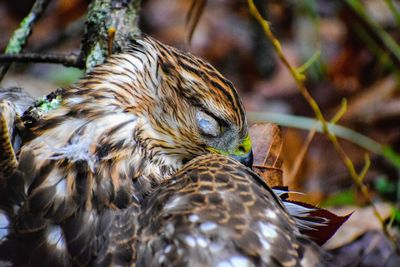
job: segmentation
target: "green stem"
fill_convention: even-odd
[[[32,28],[35,23],[40,17],[50,1],[51,0],[37,0],[34,4],[30,12],[22,21],[19,28],[15,31],[10,39],[4,53],[14,55],[19,53],[23,50],[32,31]],[[4,63],[0,68],[0,81],[1,81],[12,63]]]
[[[391,148],[383,145],[366,136],[355,131],[339,125],[329,123],[328,128],[332,133],[341,138],[349,141],[367,150],[383,157],[390,161],[395,167],[400,168],[400,155]],[[283,114],[263,112],[248,112],[247,117],[251,123],[260,122],[272,122],[283,126],[296,128],[306,130],[312,130],[317,124],[316,128],[317,132],[323,133],[323,128],[321,122],[315,119],[306,117]]]

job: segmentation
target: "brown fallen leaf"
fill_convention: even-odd
[[[263,178],[269,186],[283,186],[282,153],[282,138],[280,130],[277,125],[270,123],[257,123],[250,126],[249,132],[253,145],[254,160],[253,163],[253,170]]]
[[[270,186],[279,191],[283,192],[280,197],[289,212],[297,221],[297,222],[304,227],[300,227],[303,234],[314,240],[317,244],[322,245],[335,234],[335,233],[350,216],[351,212],[344,216],[338,216],[328,210],[322,209],[307,203],[290,200],[288,199],[290,191],[288,188],[283,186],[282,151],[283,140],[281,134],[280,129],[277,125],[270,123],[258,123],[250,126],[249,133],[253,143],[253,151],[254,155],[253,170],[259,174],[266,182]],[[304,212],[297,213],[300,209]]]

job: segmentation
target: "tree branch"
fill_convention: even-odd
[[[79,55],[71,53],[72,54],[50,54],[28,53],[21,53],[19,54],[6,54],[0,55],[0,63],[7,63],[9,64],[13,62],[30,63],[44,63],[63,64],[64,66],[80,68],[82,69],[84,66],[83,62],[80,58]]]
[[[14,32],[12,37],[11,37],[5,50],[5,54],[14,55],[20,53],[25,46],[30,35],[32,31],[32,28],[35,23],[40,17],[50,1],[51,0],[37,0],[34,4],[30,12],[22,21],[19,28]],[[0,66],[0,81],[1,81],[9,68],[11,63],[7,63]]]
[[[81,56],[85,63],[85,71],[89,71],[93,66],[103,63],[105,59],[109,54],[109,48],[114,53],[120,52],[123,48],[128,46],[132,40],[136,38],[141,34],[138,25],[138,21],[140,5],[141,0],[93,0],[89,6],[85,28],[85,33],[82,42]]]
[[[85,33],[81,45],[80,55],[66,55],[48,54],[26,53],[19,55],[25,45],[28,38],[31,33],[33,25],[38,19],[43,12],[50,0],[37,0],[28,15],[21,23],[20,28],[15,31],[5,51],[5,55],[0,55],[0,62],[6,62],[0,68],[0,82],[12,62],[28,62],[51,63],[57,63],[80,68],[84,68],[86,72],[90,71],[94,66],[103,63],[108,55],[113,53],[117,53],[121,51],[140,35],[138,23],[140,4],[141,0],[92,0],[89,6],[85,26]]]

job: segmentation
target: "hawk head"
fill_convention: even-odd
[[[209,64],[192,55],[162,44],[146,37],[143,41],[138,41],[131,50],[134,55],[141,58],[142,63],[151,66],[151,71],[143,76],[146,86],[140,90],[146,90],[149,98],[141,103],[142,107],[138,113],[146,123],[140,139],[148,141],[146,149],[153,155],[160,155],[159,159],[165,163],[180,165],[196,156],[211,152],[230,156],[249,166],[252,162],[251,142],[248,133],[247,123],[243,106],[233,85]]]

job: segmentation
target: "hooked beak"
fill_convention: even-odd
[[[237,155],[234,154],[228,155],[232,158],[238,161],[244,165],[250,168],[252,168],[253,162],[253,152],[251,149],[249,152],[245,154]]]
[[[251,140],[249,135],[247,134],[240,145],[232,152],[227,152],[218,150],[212,147],[209,147],[206,149],[212,153],[225,155],[230,157],[238,161],[244,165],[250,168],[252,168],[253,162],[253,154]]]

